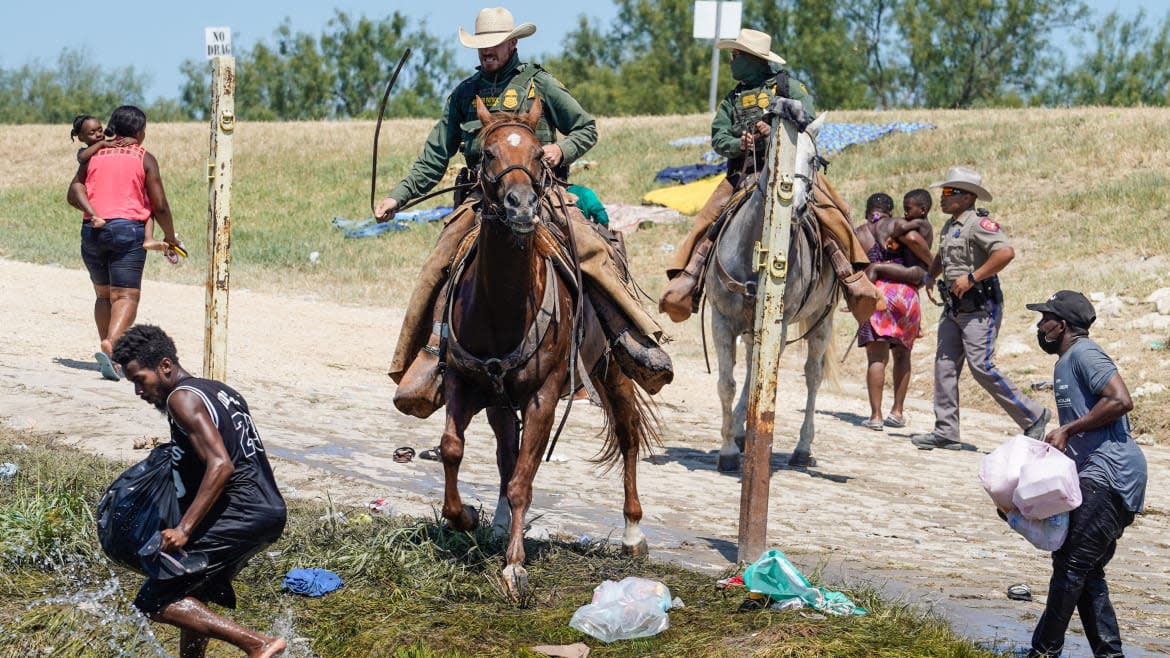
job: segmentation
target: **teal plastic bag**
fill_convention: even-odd
[[[744,584],[751,591],[765,594],[775,601],[782,601],[798,597],[804,605],[829,614],[840,615],[865,615],[867,611],[853,603],[842,593],[812,586],[799,570],[798,571],[780,550],[771,549],[764,552],[758,560],[747,567],[743,575]]]

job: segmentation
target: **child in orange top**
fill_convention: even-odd
[[[85,164],[102,148],[128,146],[138,143],[133,138],[123,137],[116,140],[108,139],[100,120],[91,115],[78,115],[73,121],[73,127],[71,133],[71,142],[75,137],[87,146],[78,150],[77,157],[79,164]],[[146,220],[144,227],[145,238],[142,247],[149,251],[161,251],[170,263],[177,264],[179,256],[165,242],[154,239],[154,221],[153,217]],[[94,229],[99,229],[105,226],[106,220],[95,215],[90,219]]]

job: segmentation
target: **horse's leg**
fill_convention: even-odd
[[[640,524],[643,514],[637,487],[637,467],[644,435],[647,430],[644,413],[639,407],[639,400],[632,380],[618,369],[610,367],[606,372],[604,382],[595,381],[603,398],[603,405],[608,409],[611,436],[623,461],[623,483],[624,495],[623,512],[625,523],[622,541],[622,551],[624,555],[638,557],[649,555],[648,545]]]
[[[524,567],[525,553],[523,542],[524,520],[532,500],[532,484],[548,441],[555,416],[557,401],[567,375],[566,365],[562,364],[558,370],[547,377],[536,394],[532,396],[524,410],[522,435],[518,453],[512,475],[506,486],[506,495],[511,508],[511,521],[503,577],[512,594],[517,596],[526,590],[528,585],[527,571]]]
[[[805,364],[805,377],[807,390],[804,419],[801,427],[799,442],[787,462],[792,466],[813,466],[816,462],[811,453],[811,446],[815,432],[814,423],[817,396],[824,374],[824,357],[831,337],[832,323],[829,318],[824,318],[817,327],[807,335],[807,356]]]
[[[462,502],[458,489],[458,473],[464,451],[464,432],[470,421],[478,410],[459,389],[467,387],[465,383],[459,381],[456,373],[449,369],[446,374],[447,411],[445,428],[440,443],[440,454],[444,469],[445,481],[442,514],[452,529],[459,531],[472,530],[478,524],[478,516],[467,509]]]
[[[507,487],[514,473],[519,449],[519,434],[517,430],[516,417],[511,409],[502,407],[489,407],[487,411],[487,417],[496,437],[497,445],[496,456],[500,482],[498,499],[492,522],[493,532],[498,536],[503,536],[508,532],[511,524],[511,510],[507,495]]]
[[[712,315],[711,321],[713,341],[716,347],[718,376],[717,388],[722,410],[721,445],[717,465],[718,471],[737,471],[740,467],[740,453],[744,435],[742,420],[738,426],[732,407],[736,391],[734,372],[737,351],[736,340],[737,336],[730,326],[730,320],[717,310]]]
[[[744,361],[747,366],[744,383],[740,390],[740,395],[733,414],[733,426],[735,430],[735,442],[742,453],[746,437],[746,427],[750,377],[750,370],[752,362],[754,349],[753,333],[749,332],[739,335],[744,345],[745,357]]]

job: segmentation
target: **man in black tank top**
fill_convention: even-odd
[[[179,363],[173,341],[158,327],[138,324],[126,332],[114,346],[113,357],[135,388],[135,394],[167,415],[171,431],[173,476],[182,519],[172,528],[161,529],[159,552],[178,559],[163,562],[183,565],[150,575],[133,603],[152,619],[182,628],[180,656],[203,656],[209,638],[231,643],[255,658],[279,655],[286,648],[285,640],[260,634],[209,610],[209,601],[234,609],[237,603],[231,581],[251,557],[280,537],[286,521],[286,509],[244,397],[223,383],[191,376]]]

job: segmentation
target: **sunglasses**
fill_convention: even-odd
[[[941,196],[947,197],[952,196],[967,194],[972,194],[972,193],[958,188],[952,187],[943,187],[941,191]]]

